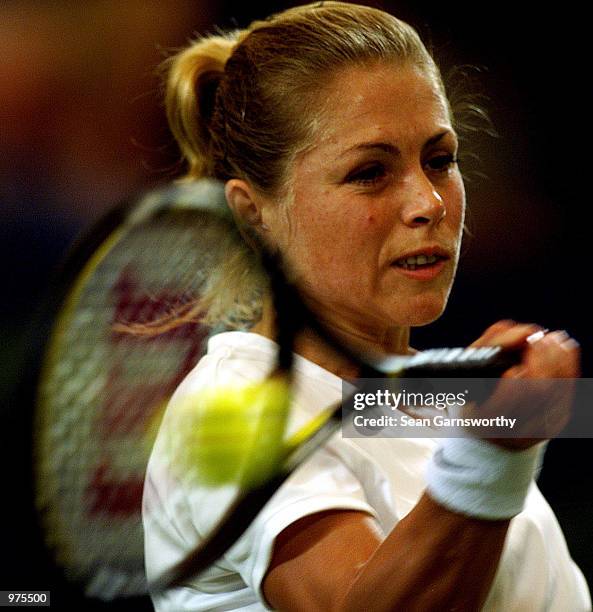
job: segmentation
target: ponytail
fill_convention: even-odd
[[[207,37],[198,40],[182,51],[166,61],[164,67],[167,73],[165,101],[167,116],[170,128],[188,164],[188,178],[195,179],[212,175],[212,168],[210,146],[212,138],[209,128],[214,110],[217,89],[224,72],[224,67],[237,42],[237,32]]]

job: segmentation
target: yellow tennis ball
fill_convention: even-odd
[[[182,468],[188,476],[207,486],[217,486],[234,483],[244,488],[251,488],[262,483],[275,472],[282,458],[284,447],[284,435],[289,407],[289,389],[286,380],[275,378],[238,387],[216,387],[205,390],[192,400],[186,402],[183,408],[187,413],[179,441],[184,447],[179,451],[182,458]]]

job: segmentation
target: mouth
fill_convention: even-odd
[[[412,256],[395,261],[393,265],[408,270],[415,270],[429,267],[440,261],[444,261],[448,258],[436,255],[428,255],[420,254],[422,255]]]
[[[444,250],[440,248],[427,248],[411,252],[393,261],[392,266],[403,273],[407,276],[419,280],[429,280],[437,276],[444,267],[446,261],[452,257]]]
[[[425,268],[432,266],[442,261],[450,259],[450,255],[443,249],[438,247],[427,247],[427,248],[414,251],[406,254],[394,261],[392,265],[407,270],[413,270]]]

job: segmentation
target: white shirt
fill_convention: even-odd
[[[255,611],[270,609],[263,596],[262,583],[269,564],[275,537],[292,523],[305,516],[328,509],[361,510],[373,516],[385,535],[414,507],[425,489],[424,472],[439,442],[432,439],[363,438],[343,439],[338,433],[291,476],[265,507],[244,535],[218,562],[185,586],[152,596],[156,611],[242,610]],[[143,504],[146,566],[149,581],[155,579],[190,552],[211,530],[237,495],[237,486],[206,487],[180,475],[174,467],[180,451],[175,442],[187,400],[209,385],[221,385],[260,380],[268,373],[275,356],[276,344],[256,333],[226,332],[210,338],[207,354],[181,384],[170,401],[148,465]],[[520,612],[543,611],[574,612],[590,610],[591,604],[586,583],[580,571],[571,559],[562,532],[551,509],[533,482],[523,511],[512,519],[497,573],[484,608],[488,611]],[[341,399],[342,379],[305,359],[296,355],[296,389],[287,435],[306,422],[322,409]]]

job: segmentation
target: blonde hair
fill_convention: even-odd
[[[321,2],[288,9],[265,20],[255,21],[246,29],[201,37],[166,61],[166,107],[169,124],[187,163],[185,181],[209,177],[225,181],[234,177],[246,180],[261,193],[281,201],[287,196],[291,163],[299,152],[307,149],[318,135],[323,109],[320,92],[337,70],[350,66],[383,61],[411,62],[427,72],[445,95],[439,70],[417,33],[410,25],[379,9],[343,2]],[[255,323],[262,301],[252,297],[266,292],[263,284],[254,292],[253,283],[263,283],[263,279],[249,272],[248,267],[253,264],[246,251],[230,253],[223,270],[217,270],[216,296],[207,295],[183,316],[183,322],[205,310],[208,322],[212,324],[225,311],[240,307],[243,313],[250,312]]]

